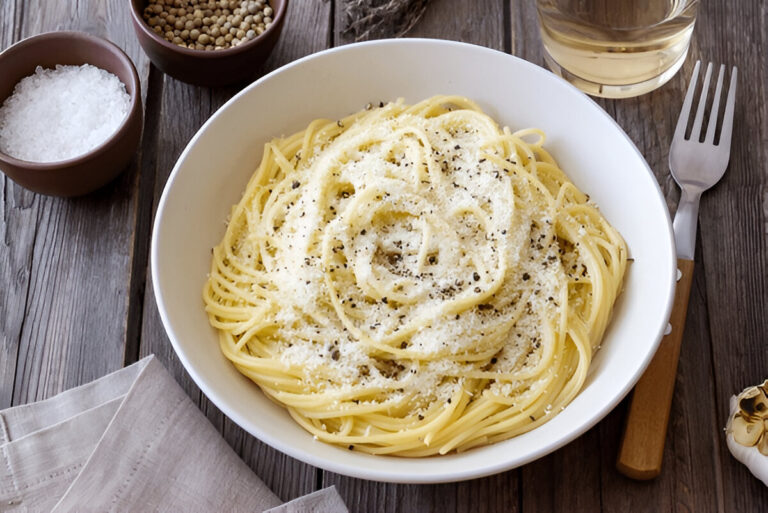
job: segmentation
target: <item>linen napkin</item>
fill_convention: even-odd
[[[134,364],[90,383],[70,390],[46,400],[0,411],[0,511],[51,511],[55,512],[86,511],[170,511],[203,512],[215,511],[289,513],[346,513],[347,509],[335,489],[330,487],[283,504],[235,453],[159,362],[152,355]]]

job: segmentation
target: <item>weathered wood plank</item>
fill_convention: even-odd
[[[36,223],[34,210],[30,208],[33,195],[15,187],[3,174],[0,178],[0,282],[2,286],[0,297],[0,409],[11,406],[18,349],[18,341],[24,319],[24,308],[28,288],[32,241],[34,237],[34,229],[25,229],[21,227],[33,227]],[[21,4],[10,1],[0,3],[0,48],[6,48],[18,39],[21,26]]]
[[[177,358],[166,335],[158,314],[150,279],[148,281],[144,301],[140,355],[155,354],[164,364],[236,451],[279,497],[287,501],[316,489],[317,476],[314,468],[282,454],[252,437],[223,415],[196,387]],[[240,90],[241,86],[212,89],[193,86],[164,76],[159,102],[157,155],[153,162],[154,172],[153,212],[156,207],[168,176],[184,147],[199,128],[215,111]],[[279,43],[259,74],[264,74],[286,63],[326,47],[330,26],[330,4],[296,0],[290,3],[286,22]]]
[[[17,187],[7,178],[3,176],[0,180],[0,244],[0,278],[4,289],[0,299],[0,408],[9,407],[12,402],[20,335],[24,325],[24,316],[29,286],[32,251],[36,232],[37,210],[34,205],[34,194]]]
[[[182,386],[234,448],[252,467],[282,498],[289,499],[314,490],[314,470],[307,467],[300,478],[292,481],[282,480],[282,469],[290,465],[285,462],[287,457],[256,441],[246,444],[252,438],[224,417],[205,397],[194,384],[177,358],[167,337],[158,314],[150,278],[144,299],[143,324],[140,351],[140,356],[154,353]],[[156,205],[168,175],[184,147],[205,120],[239,90],[235,87],[213,90],[185,84],[166,76],[163,87],[158,146],[161,150],[155,159],[156,181],[155,185]],[[184,109],[185,105],[195,105],[196,109]],[[284,486],[279,491],[276,486]]]
[[[151,235],[151,223],[154,211],[155,187],[155,163],[157,156],[162,150],[159,139],[160,121],[163,87],[163,73],[153,66],[149,66],[149,70],[145,88],[147,92],[144,104],[145,112],[139,166],[141,171],[137,180],[136,209],[133,237],[131,267],[131,278],[129,288],[129,307],[127,317],[126,337],[123,358],[125,366],[139,360],[144,302],[148,276],[147,265]]]
[[[695,272],[685,331],[686,339],[683,343],[666,445],[662,474],[651,482],[636,482],[618,474],[614,466],[626,411],[625,404],[615,410],[600,426],[602,441],[602,497],[603,511],[721,511],[718,506],[721,501],[719,464],[717,456],[717,441],[712,429],[717,429],[715,411],[710,407],[702,407],[702,404],[711,404],[714,391],[711,375],[712,363],[708,349],[709,339],[705,279],[702,262],[700,257]]]
[[[766,84],[768,80],[768,29],[766,5],[762,2],[728,3],[707,2],[702,4],[697,26],[699,55],[702,59],[739,67],[739,89],[729,169],[718,186],[703,196],[700,213],[701,245],[705,272],[715,385],[716,425],[712,426],[722,467],[722,501],[725,511],[765,511],[768,507],[768,490],[728,453],[722,430],[727,418],[729,396],[748,386],[762,382],[768,375],[768,352],[765,345],[765,335],[768,331],[768,252],[765,225],[768,214],[765,210],[765,197],[768,179],[765,163],[768,156],[768,117]]]
[[[711,381],[711,362],[707,351],[701,351],[701,345],[708,346],[707,317],[703,295],[694,293],[691,300],[687,338],[692,339],[704,333],[704,341],[690,341],[684,349],[671,421],[664,474],[653,483],[636,483],[619,475],[614,466],[625,413],[623,404],[595,429],[560,451],[523,469],[523,509],[533,511],[563,511],[571,509],[573,504],[582,504],[576,509],[612,511],[632,510],[665,511],[681,507],[697,511],[709,511],[719,501],[716,493],[719,473],[712,455],[716,446],[712,432],[715,416],[711,410],[703,412],[697,407],[697,399],[712,400],[714,392]],[[622,126],[646,158],[660,183],[670,210],[674,211],[679,194],[667,168],[667,157],[671,134],[676,120],[676,113],[687,85],[690,64],[686,70],[660,89],[642,97],[628,100],[597,100]],[[538,35],[532,37],[531,28],[536,26],[535,8],[532,2],[522,4],[513,2],[513,26],[523,38],[512,37],[512,45],[519,55],[543,66],[543,48]],[[582,456],[576,473],[573,466],[549,464],[550,460],[560,459],[563,452]],[[704,288],[703,274],[697,281],[699,292]],[[558,483],[543,487],[531,483]],[[691,324],[704,328],[692,332]],[[601,458],[588,457],[592,453],[602,454]],[[515,9],[521,14],[514,17]],[[596,496],[594,489],[602,492]]]
[[[676,114],[669,116],[669,105],[682,96],[686,83],[683,74],[675,77],[671,82],[659,89],[642,97],[622,100],[602,100],[598,101],[619,123],[642,153],[662,187],[668,207],[673,212],[679,196],[677,189],[669,175],[666,163],[669,141],[676,119]],[[669,501],[674,489],[674,481],[677,477],[666,460],[663,475],[650,483],[640,483],[632,481],[619,474],[615,468],[615,462],[626,413],[626,401],[600,425],[601,438],[604,442],[601,447],[602,457],[601,477],[603,485],[601,498],[604,511],[610,511],[614,508],[632,508],[665,511],[671,510]],[[671,413],[669,432],[676,425],[677,411]],[[671,447],[669,435],[665,454],[668,460]],[[678,387],[674,398],[677,406],[681,391]],[[621,483],[618,488],[611,488],[612,483]],[[648,120],[655,120],[652,125]],[[656,101],[648,101],[649,97]]]
[[[540,512],[549,511],[599,511],[601,507],[600,499],[600,478],[601,470],[599,458],[601,441],[598,426],[554,453],[521,468],[521,495],[522,511]],[[512,0],[510,4],[510,42],[512,53],[517,56],[544,67],[543,48],[538,32],[538,21],[535,2],[518,1]]]
[[[70,387],[93,379],[122,366],[123,345],[127,328],[128,296],[125,292],[130,278],[131,244],[135,213],[137,167],[135,161],[118,180],[103,189],[83,198],[67,200],[36,195],[3,178],[3,216],[0,230],[4,235],[0,251],[4,283],[10,285],[10,293],[3,295],[3,371],[2,405],[23,403],[43,398]],[[14,26],[12,31],[3,30],[2,45],[49,30],[82,30],[111,39],[124,48],[137,63],[141,78],[145,78],[147,67],[134,42],[129,20],[110,15],[125,4],[117,0],[108,2],[88,1],[76,5],[48,0],[3,2],[2,26],[8,27],[6,20]],[[18,357],[11,363],[15,351]]]
[[[350,513],[366,513],[370,512],[385,513],[397,512],[442,513],[477,512],[499,512],[512,513],[518,511],[519,498],[517,484],[518,472],[512,471],[485,478],[468,481],[435,485],[407,485],[377,482],[348,478],[327,472],[324,473],[324,486],[335,485],[345,501]]]
[[[498,49],[504,49],[504,8],[502,3],[485,0],[473,2],[458,2],[454,0],[431,0],[422,17],[413,28],[405,37],[417,37],[447,39],[471,43]],[[343,29],[347,26],[344,19],[344,0],[336,0],[335,5],[335,41],[337,46],[343,44],[354,42],[354,38],[349,34],[343,33]]]
[[[466,511],[518,511],[518,471],[514,470],[494,476],[456,484],[436,485],[407,485],[385,484],[351,478],[328,472],[323,473],[323,486],[335,485],[352,512],[387,512],[438,511],[442,513]],[[466,2],[458,0],[432,0],[420,21],[406,37],[425,37],[457,40],[482,45],[501,50],[505,47],[504,7],[502,3],[489,0]],[[335,5],[336,15],[336,26],[335,41],[341,44],[351,42],[350,38],[340,32],[343,25],[340,17],[344,2],[336,1]]]

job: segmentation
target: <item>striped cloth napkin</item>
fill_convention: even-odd
[[[90,383],[36,403],[0,410],[0,511],[48,511],[59,512],[92,511],[167,511],[208,512],[212,511],[290,513],[346,513],[347,509],[335,489],[330,487],[283,504],[235,453],[159,362],[152,355],[134,364]]]

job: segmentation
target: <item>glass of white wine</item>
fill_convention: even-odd
[[[588,94],[608,98],[626,98],[646,93],[663,85],[677,72],[685,60],[694,26],[698,0],[536,0],[542,39],[545,49],[545,58],[550,69]]]

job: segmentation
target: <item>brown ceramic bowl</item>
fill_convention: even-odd
[[[57,65],[81,65],[87,63],[113,73],[123,82],[131,99],[129,113],[116,132],[100,145],[83,155],[70,159],[56,162],[38,163],[17,159],[0,152],[0,170],[21,186],[42,194],[61,196],[77,196],[93,191],[111,181],[126,168],[137,148],[142,130],[142,110],[139,79],[132,61],[119,47],[104,39],[78,32],[51,32],[28,38],[19,42],[0,53],[0,105],[12,94],[15,86],[22,78],[34,74],[36,67],[53,68]]]
[[[229,49],[212,51],[188,49],[169,42],[152,30],[142,17],[143,10],[148,4],[148,0],[130,0],[133,25],[140,44],[153,63],[165,73],[184,82],[207,86],[218,86],[243,82],[253,78],[259,67],[269,56],[279,37],[287,10],[288,0],[268,0],[274,12],[273,21],[269,28],[260,35],[251,40]]]

